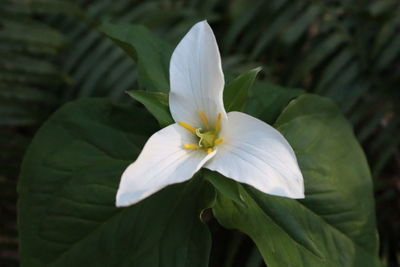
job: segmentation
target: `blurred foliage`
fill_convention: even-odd
[[[109,96],[115,101],[131,101],[123,92],[139,87],[134,62],[116,45],[97,30],[97,26],[103,22],[143,24],[160,37],[175,45],[187,30],[196,22],[207,18],[216,34],[220,47],[227,79],[255,67],[262,66],[263,70],[258,79],[331,97],[335,100],[352,123],[358,138],[366,151],[375,181],[378,221],[381,238],[381,255],[384,263],[390,266],[398,266],[400,256],[399,175],[400,111],[400,5],[398,0],[329,0],[325,1],[309,0],[280,0],[266,1],[258,0],[206,1],[194,0],[178,1],[154,0],[150,1],[28,0],[0,0],[0,148],[3,152],[1,156],[0,191],[1,200],[0,209],[1,222],[0,227],[0,266],[15,266],[18,259],[16,252],[17,242],[15,226],[15,184],[21,158],[33,134],[45,119],[59,106],[72,99],[89,96]],[[259,260],[249,260],[247,266],[259,266]],[[251,251],[250,259],[259,259],[258,254]]]

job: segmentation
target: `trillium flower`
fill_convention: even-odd
[[[116,199],[116,206],[126,206],[134,204],[169,185],[182,182],[188,180],[202,167],[218,172],[225,176],[242,183],[248,184],[265,193],[292,198],[304,198],[303,178],[292,148],[283,136],[275,129],[262,121],[241,112],[225,112],[223,101],[224,75],[222,71],[220,55],[213,31],[205,20],[194,25],[179,43],[172,55],[170,63],[170,89],[169,100],[170,110],[175,123],[164,128],[152,135],[145,145],[137,160],[127,167],[122,176]]]

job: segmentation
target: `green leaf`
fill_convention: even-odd
[[[282,38],[284,42],[288,45],[292,45],[295,42],[299,40],[306,30],[310,28],[310,24],[314,21],[315,21],[316,17],[321,13],[321,9],[319,5],[310,5],[310,6],[305,9],[307,10],[302,11],[298,18],[294,21],[288,27],[284,32]]]
[[[45,14],[66,14],[71,16],[75,16],[85,20],[89,22],[91,21],[89,17],[86,14],[78,5],[73,2],[62,0],[37,0],[30,2],[26,3],[29,7],[34,13]]]
[[[293,85],[298,83],[305,77],[322,62],[338,49],[339,46],[348,41],[346,36],[345,36],[338,33],[330,35],[328,38],[326,38],[307,54],[304,57],[301,61],[301,64],[296,65],[289,80],[289,85]]]
[[[261,66],[248,71],[242,74],[236,78],[231,82],[224,88],[224,95],[223,95],[225,107],[228,112],[236,110],[241,111],[246,103],[248,96],[248,91],[252,86],[254,82],[257,75],[261,69]]]
[[[110,38],[126,52],[137,63],[139,76],[139,81],[143,87],[149,90],[167,92],[169,91],[169,62],[172,52],[172,48],[169,44],[162,41],[157,38],[143,26],[139,25],[116,25],[107,23],[101,25],[99,29]]]
[[[137,157],[149,135],[158,129],[157,124],[144,109],[112,105],[109,100],[97,99],[85,99],[65,105],[50,118],[37,133],[24,159],[18,187],[19,199],[18,204],[21,266],[33,267],[40,266],[150,266],[207,266],[211,242],[207,227],[200,222],[199,215],[201,211],[215,196],[208,183],[201,179],[192,179],[188,182],[170,186],[135,205],[125,208],[115,208],[115,197],[122,172]]]
[[[143,104],[146,108],[158,121],[161,127],[164,127],[173,123],[174,122],[169,111],[168,100],[168,94],[163,93],[159,92],[150,92],[138,90],[133,91],[126,92],[133,98]]]
[[[355,138],[350,125],[343,117],[337,107],[328,99],[311,95],[303,95],[290,103],[277,120],[276,125],[292,146],[295,152],[305,180],[306,199],[297,200],[267,195],[247,185],[241,185],[216,173],[208,174],[208,179],[219,191],[213,210],[214,214],[220,223],[228,228],[238,229],[251,237],[256,244],[268,266],[308,266],[380,266],[377,254],[378,243],[375,225],[375,217],[371,178],[365,157]],[[237,190],[239,200],[231,199]],[[231,183],[230,187],[225,185]]]
[[[280,32],[288,26],[286,26],[290,20],[291,24],[301,12],[304,5],[304,2],[292,2],[292,4],[284,6],[286,7],[282,9],[278,8],[279,12],[275,15],[276,17],[268,20],[268,26],[261,35],[257,29],[256,34],[257,40],[253,40],[253,45],[251,49],[250,56],[252,59],[256,59],[260,57],[262,53],[266,51],[268,46],[274,41],[278,40]],[[281,4],[285,2],[282,0]],[[266,16],[263,13],[262,16]]]
[[[304,91],[297,89],[293,89],[285,88],[275,84],[267,82],[256,82],[250,93],[249,101],[246,104],[245,108],[245,112],[255,117],[261,118],[268,123],[272,124],[291,100],[299,96]]]
[[[326,90],[328,86],[330,83],[334,82],[337,77],[340,77],[339,74],[349,63],[353,58],[354,56],[354,52],[349,49],[343,49],[330,61],[328,62],[319,78],[318,84],[317,85],[316,92],[323,94]]]
[[[1,40],[6,40],[15,42],[20,43],[23,48],[24,46],[26,50],[30,51],[32,47],[36,46],[41,47],[41,49],[37,48],[32,49],[39,54],[47,54],[43,48],[47,48],[59,50],[66,45],[66,38],[59,32],[44,24],[34,20],[30,18],[24,18],[23,20],[19,20],[15,17],[5,19],[2,22],[2,29],[0,32],[0,36]],[[13,49],[17,48],[22,49],[18,46]],[[56,53],[54,52],[49,54]]]

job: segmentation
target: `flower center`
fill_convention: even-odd
[[[216,146],[224,141],[222,138],[218,138],[219,136],[221,125],[221,117],[222,117],[221,113],[218,113],[216,122],[214,127],[210,127],[208,119],[203,111],[198,111],[199,114],[204,126],[204,130],[201,128],[195,128],[189,124],[184,122],[178,122],[179,126],[180,125],[195,135],[199,138],[198,144],[185,144],[182,146],[186,149],[202,149],[209,153],[213,152]]]
[[[200,138],[199,142],[199,146],[207,148],[215,146],[214,145],[215,141],[217,138],[217,133],[216,133],[213,131],[207,131],[203,133],[201,133],[201,129],[196,129],[196,135]]]

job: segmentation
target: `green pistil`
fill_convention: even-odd
[[[200,138],[199,142],[199,146],[205,149],[212,148],[214,148],[215,144],[215,140],[218,138],[218,134],[214,131],[207,131],[203,133],[201,133],[201,129],[196,129],[196,135]]]

